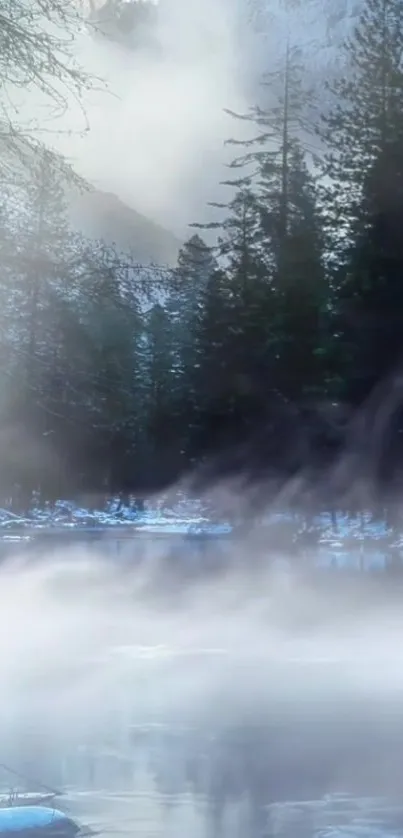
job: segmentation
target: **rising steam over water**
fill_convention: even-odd
[[[403,629],[400,611],[378,607],[349,609],[342,601],[327,612],[317,593],[299,583],[287,583],[274,572],[232,571],[193,586],[170,587],[162,578],[157,555],[144,569],[119,568],[81,550],[57,554],[27,566],[23,561],[4,566],[1,571],[2,605],[0,619],[2,748],[11,759],[23,761],[29,731],[41,740],[41,756],[51,748],[53,764],[86,743],[94,751],[107,748],[128,753],[128,731],[132,726],[148,724],[180,725],[212,732],[260,726],[268,738],[266,758],[273,761],[275,751],[280,762],[291,746],[303,761],[320,752],[330,763],[334,749],[351,737],[351,725],[367,726],[367,749],[393,725],[403,686],[403,665],[398,643]],[[364,770],[377,774],[377,765]],[[346,775],[350,780],[351,770],[346,763]]]
[[[254,564],[257,548],[252,538],[235,551],[228,573],[187,586],[174,583],[161,548],[150,549],[147,563],[140,567],[113,564],[86,550],[55,550],[27,564],[23,557],[2,566],[0,624],[0,736],[3,758],[50,783],[74,786],[75,793],[91,790],[134,792],[147,775],[148,791],[158,789],[164,799],[189,794],[209,802],[211,835],[219,836],[224,807],[246,797],[251,817],[235,821],[239,836],[257,838],[267,835],[266,804],[280,799],[319,796],[336,791],[397,797],[400,793],[403,667],[400,646],[403,626],[400,607],[360,603],[363,593],[352,600],[326,598],[301,580]],[[90,130],[82,137],[73,135],[80,127],[81,112],[69,102],[63,130],[54,143],[74,161],[80,172],[105,189],[111,189],[133,206],[181,232],[189,221],[201,219],[203,203],[213,198],[224,160],[223,143],[231,131],[223,108],[244,109],[262,66],[254,30],[241,30],[247,6],[228,0],[196,2],[169,0],[159,23],[159,55],[140,48],[134,52],[83,31],[78,42],[78,56],[90,70],[108,79],[112,93],[92,90],[86,102]],[[132,825],[141,805],[134,798],[114,805],[113,818]],[[75,800],[76,810],[89,817],[89,810]],[[298,833],[304,818],[298,809]],[[190,833],[183,823],[176,833]],[[317,828],[308,821],[307,835]]]

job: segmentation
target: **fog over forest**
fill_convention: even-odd
[[[55,131],[69,132],[54,137],[55,146],[73,161],[79,172],[102,190],[114,193],[131,207],[172,230],[182,239],[187,237],[189,223],[217,217],[207,202],[227,197],[226,190],[219,187],[226,174],[223,166],[231,160],[232,151],[225,144],[235,128],[225,109],[244,113],[261,95],[261,73],[278,68],[288,31],[302,53],[310,82],[324,95],[323,78],[337,63],[338,48],[353,25],[358,4],[349,0],[336,5],[328,0],[284,3],[280,0],[194,0],[160,0],[155,24],[150,29],[135,29],[118,38],[110,23],[112,14],[101,1],[95,5],[94,24],[82,29],[74,49],[82,65],[107,83],[110,95],[93,91],[84,97],[85,115],[75,102],[69,101],[67,113],[53,125]],[[95,28],[113,33],[111,38],[96,33]],[[244,135],[251,136],[250,126],[245,126]]]

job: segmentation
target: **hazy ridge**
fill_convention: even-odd
[[[175,265],[181,242],[175,235],[160,225],[128,206],[114,194],[90,187],[87,191],[72,193],[69,203],[72,227],[92,239],[100,239],[109,245],[116,245],[119,251],[132,253],[141,264]]]

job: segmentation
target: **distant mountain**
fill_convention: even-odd
[[[133,255],[136,261],[146,266],[151,264],[172,267],[176,266],[178,253],[183,243],[171,232],[127,205],[114,194],[97,189],[75,173],[68,162],[54,150],[47,149],[47,153],[52,162],[56,174],[63,184],[71,228],[92,240],[102,240],[108,245],[116,245],[119,250]],[[18,200],[19,189],[30,183],[31,171],[39,155],[43,153],[42,146],[25,138],[10,134],[10,143],[6,134],[0,141],[0,172],[4,171],[5,183],[9,182]]]
[[[123,203],[116,195],[91,188],[81,193],[75,190],[69,195],[70,222],[73,228],[90,238],[103,240],[107,244],[115,244],[120,251],[132,253],[139,263],[146,265],[151,264],[174,266],[182,243],[175,235]]]

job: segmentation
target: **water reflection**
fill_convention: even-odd
[[[200,838],[301,838],[315,836],[319,838],[392,836],[400,834],[403,827],[403,802],[401,798],[401,761],[403,754],[402,717],[392,713],[392,725],[379,725],[379,713],[359,714],[352,707],[350,719],[335,708],[324,718],[319,706],[315,725],[300,716],[286,722],[278,716],[262,726],[252,719],[227,726],[223,720],[210,727],[171,725],[156,723],[133,725],[128,733],[125,751],[121,752],[111,742],[76,745],[62,750],[39,735],[19,752],[19,769],[69,791],[61,802],[70,812],[109,833],[136,832],[140,834]]]
[[[291,801],[266,805],[257,811],[253,809],[251,801],[244,797],[228,802],[224,809],[218,808],[207,797],[200,799],[185,791],[179,795],[162,793],[151,786],[144,786],[128,803],[126,798],[121,795],[114,798],[104,796],[101,802],[87,796],[85,800],[72,796],[68,802],[69,808],[84,818],[92,818],[91,822],[117,834],[122,832],[185,838],[211,838],[216,835],[225,838],[248,838],[255,835],[264,838],[294,838],[298,835],[304,838],[390,838],[401,834],[403,823],[403,804],[380,798],[359,798],[341,794],[305,801]]]
[[[158,529],[135,527],[117,528],[103,527],[75,527],[59,530],[55,527],[34,528],[0,534],[0,560],[24,554],[32,558],[47,554],[51,557],[62,549],[103,557],[122,564],[134,564],[143,562],[153,556],[159,556],[168,562],[171,570],[180,569],[181,573],[194,571],[204,573],[209,570],[230,566],[238,554],[246,549],[241,534],[216,527],[214,532],[193,531],[186,523],[175,527]],[[376,572],[392,568],[402,569],[403,553],[400,534],[384,530],[372,532],[370,528],[363,532],[354,530],[354,521],[343,531],[320,527],[298,531],[290,520],[281,521],[281,531],[272,521],[271,526],[253,532],[252,539],[255,559],[263,560],[268,558],[267,544],[270,544],[270,559],[291,558],[317,569],[325,569]]]
[[[62,715],[70,709],[56,710],[50,719],[35,700],[15,702],[0,722],[0,750],[3,758],[27,776],[67,791],[60,805],[106,834],[134,833],[182,838],[297,838],[353,838],[401,835],[403,825],[401,769],[403,757],[403,703],[400,695],[376,700],[373,695],[344,693],[339,684],[348,669],[334,661],[331,673],[323,663],[314,664],[320,669],[298,674],[293,662],[286,671],[278,663],[255,659],[254,668],[270,667],[265,694],[244,702],[238,695],[253,675],[246,665],[231,668],[231,689],[210,699],[209,706],[177,711],[165,708],[164,690],[177,676],[174,662],[166,666],[163,657],[159,663],[161,678],[153,681],[137,662],[135,672],[118,665],[119,683],[111,660],[102,661],[109,678],[101,679],[94,724],[87,708],[81,719],[76,707],[73,720]],[[185,667],[187,678],[197,677],[198,663],[181,658],[178,669]],[[209,650],[208,666],[211,682],[223,661]],[[308,691],[309,680],[316,683],[316,690]],[[1,784],[7,789],[10,779],[4,776]],[[118,547],[122,551],[133,551],[127,544]],[[319,696],[319,681],[326,687]],[[57,688],[63,695],[65,680]],[[111,541],[107,549],[118,549]]]

